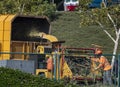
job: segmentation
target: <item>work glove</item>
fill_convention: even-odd
[[[93,69],[96,70],[99,68],[97,67],[95,68]]]

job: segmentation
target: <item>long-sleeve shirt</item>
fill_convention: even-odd
[[[101,68],[106,71],[106,70],[110,70],[111,68],[111,66],[109,62],[106,58],[107,57],[102,56],[99,58],[93,58],[90,60],[97,62],[99,62],[100,63],[97,68]]]

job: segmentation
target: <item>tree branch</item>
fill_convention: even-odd
[[[119,37],[120,35],[120,29],[119,27],[118,31]]]
[[[107,13],[108,18],[109,18],[113,25],[116,32],[117,35],[117,28],[115,23],[109,13]]]
[[[20,10],[20,14],[23,14],[23,10],[24,10],[25,3],[23,3]]]
[[[115,30],[117,36],[117,27],[114,21],[109,13],[107,13],[108,18],[109,18],[113,25]],[[105,8],[107,8],[106,4],[105,4],[104,0],[102,0],[102,2]]]
[[[114,43],[116,43],[115,39],[112,37],[108,31],[104,29],[103,25],[98,21],[97,22],[105,33],[112,39]]]

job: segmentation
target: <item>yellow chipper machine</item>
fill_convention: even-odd
[[[94,75],[98,75],[98,70],[97,72],[92,70],[95,65],[95,63],[91,63],[90,59],[87,59],[88,56],[90,56],[91,52],[94,54],[94,49],[66,48],[65,48],[61,45],[66,41],[60,41],[54,36],[49,33],[51,33],[51,29],[50,23],[47,17],[32,16],[14,15],[0,15],[0,66],[7,67],[15,69],[19,69],[22,71],[29,73],[38,75],[43,76],[43,75],[48,78],[61,79],[67,77],[73,79],[78,79],[78,77],[80,77],[79,79],[87,78],[87,76]],[[48,70],[47,67],[47,62],[48,58],[51,58],[52,60],[52,70]],[[83,54],[84,52],[84,56]]]
[[[68,74],[63,74],[62,77],[60,74],[62,74],[58,72],[60,72],[61,67],[61,58],[58,62],[58,60],[54,58],[54,71],[50,72],[49,73],[46,66],[47,66],[46,60],[47,62],[47,56],[49,56],[53,57],[54,53],[53,49],[54,45],[59,45],[65,41],[58,41],[56,37],[52,35],[50,35],[51,31],[50,26],[51,28],[49,21],[47,17],[30,16],[16,15],[11,15],[7,14],[9,15],[0,15],[0,66],[7,67],[15,69],[19,69],[22,71],[33,74],[43,74],[48,78],[62,78],[63,76],[64,75],[70,75]],[[68,69],[70,73],[70,70],[66,63],[66,66],[67,68]],[[58,51],[59,55],[61,54]],[[50,76],[53,75],[55,76]],[[59,66],[59,70],[58,68]],[[57,75],[59,74],[59,76]]]

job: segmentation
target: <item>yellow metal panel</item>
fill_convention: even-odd
[[[27,44],[27,51],[29,54],[30,51],[30,47],[28,42]]]
[[[25,43],[23,43],[22,48],[22,53],[26,52],[25,51]],[[22,55],[22,59],[25,59],[25,55]]]
[[[63,74],[62,78],[67,77],[72,78],[73,74],[66,61],[65,60],[63,67]]]
[[[49,78],[48,74],[48,70],[46,69],[36,69],[36,75],[39,75],[40,73],[44,73],[46,78]]]
[[[50,42],[54,42],[59,40],[55,37],[56,36],[44,34],[43,37],[44,38],[50,41]]]
[[[4,41],[4,22],[8,16],[9,15],[0,15],[0,42],[1,46],[0,51],[3,52],[3,48],[4,44],[3,45]],[[1,55],[0,58],[1,61],[3,59],[3,55]]]
[[[55,42],[59,40],[55,37],[55,36],[47,34],[46,34],[42,32],[43,33],[39,33],[39,35],[37,35],[37,36],[41,37],[50,41],[51,42]],[[36,35],[34,35],[33,33],[33,36],[36,36]]]
[[[1,60],[9,60],[10,59],[10,55],[8,54],[3,54],[3,59]]]
[[[0,53],[1,51],[1,41],[0,43]],[[1,53],[0,55],[0,61],[1,59]]]
[[[12,21],[15,16],[16,15],[9,15],[4,21],[3,35],[4,39],[3,37],[3,52],[10,52],[10,47],[11,35],[11,31]],[[10,59],[10,54],[4,54],[3,57],[3,59]]]
[[[5,32],[7,30],[11,30],[11,29],[12,23],[11,25],[13,18],[15,18],[16,15],[9,15],[5,21],[5,30],[4,28]]]
[[[38,46],[37,49],[37,53],[38,51],[41,55],[42,54],[44,53],[44,46]]]
[[[0,30],[0,41],[4,40],[3,39],[3,32],[4,31]]]
[[[5,19],[9,16],[7,15],[1,15],[0,18],[0,30],[3,30],[4,26],[4,23]]]
[[[0,41],[3,41],[4,37],[4,23],[5,19],[9,16],[7,15],[1,15],[0,18]],[[3,44],[3,43],[2,42],[2,44]]]
[[[10,49],[9,41],[4,41],[5,46],[4,44],[4,50],[2,51],[7,52],[11,52],[9,51]]]
[[[26,44],[26,50],[27,48],[26,52],[29,53],[30,53],[30,47],[28,41]],[[26,55],[26,59],[30,58],[29,57],[29,55]]]
[[[4,41],[4,47],[3,52],[7,52],[7,54],[3,54],[3,60],[11,59],[10,58],[10,53],[9,55],[10,49],[9,41]]]
[[[5,40],[10,41],[10,32],[12,31],[4,31],[4,41],[7,41]]]

